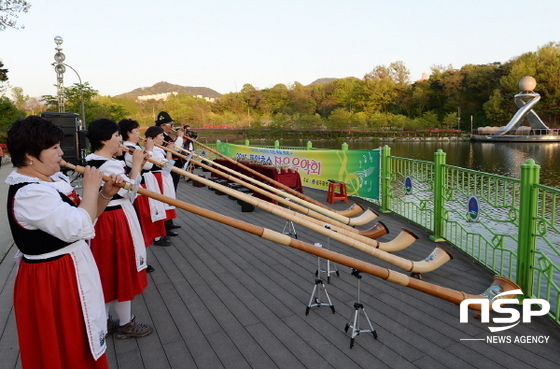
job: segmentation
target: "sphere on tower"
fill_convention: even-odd
[[[529,92],[534,91],[535,88],[537,83],[534,77],[530,76],[525,76],[520,79],[520,80],[518,84],[519,89],[522,91]]]

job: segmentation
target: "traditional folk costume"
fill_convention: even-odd
[[[182,147],[183,143],[183,138],[178,136],[175,140],[169,135],[167,133],[163,132],[164,140],[167,143],[173,143],[178,147]],[[171,173],[170,173],[173,180],[174,189],[176,190],[180,179],[180,174],[172,171]],[[178,168],[182,168],[182,164],[179,157],[175,155],[172,155],[172,160],[174,160],[174,166]],[[164,157],[165,159],[165,154]]]
[[[138,194],[134,202],[134,206],[137,212],[138,218],[141,226],[146,248],[150,246],[156,238],[162,237],[166,235],[165,221],[167,217],[165,208],[163,203],[146,196]],[[146,189],[161,194],[161,190],[157,180],[151,170],[154,166],[151,162],[146,162],[141,172],[142,180],[140,186]],[[128,152],[124,154],[124,158],[127,168],[127,173],[132,169],[132,155]],[[137,144],[127,141],[122,144],[129,148],[143,150]]]
[[[157,180],[162,194],[175,199],[176,195],[173,179],[168,172],[163,172],[162,168],[154,164],[152,168],[152,172]],[[166,156],[166,152],[162,149],[154,146],[152,156],[155,159],[167,162]],[[164,204],[166,211],[166,221],[167,221],[177,218],[175,207],[168,204]]]
[[[106,304],[115,300],[120,302],[133,300],[136,295],[141,294],[147,286],[146,265],[146,248],[138,219],[130,198],[131,192],[122,188],[112,199],[103,213],[99,216],[95,225],[96,235],[91,241],[91,248],[99,269]],[[109,159],[95,154],[91,154],[86,157],[87,164],[101,170],[105,175],[116,174],[122,177],[128,182],[132,182],[125,174],[125,163],[119,160]]]
[[[106,346],[107,321],[101,283],[98,270],[90,249],[86,241],[95,235],[93,223],[87,211],[78,207],[79,197],[72,187],[68,178],[61,173],[57,173],[51,177],[55,182],[42,181],[13,171],[6,180],[9,185],[7,208],[8,219],[14,240],[19,250],[16,260],[19,264],[14,289],[14,307],[17,326],[22,367],[26,369],[33,368],[109,368],[105,354]]]

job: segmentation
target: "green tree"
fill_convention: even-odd
[[[77,83],[64,89],[65,107],[65,112],[75,112],[81,115],[82,98],[84,105],[86,123],[90,122],[95,119],[104,118],[112,119],[117,122],[122,119],[131,115],[122,105],[115,102],[109,97],[103,97],[98,95],[98,91],[92,88],[88,81],[83,84]],[[54,111],[58,111],[58,97],[51,95],[44,95],[40,98],[46,105],[47,110]]]
[[[259,108],[263,113],[275,115],[279,113],[285,113],[287,107],[289,103],[289,95],[287,86],[283,84],[278,84],[273,87],[269,89],[262,90],[261,98],[259,102]]]
[[[6,82],[8,79],[8,69],[4,68],[3,69],[4,65],[1,59],[0,62],[0,82]]]
[[[504,99],[499,89],[495,89],[493,93],[490,97],[488,101],[484,103],[483,108],[487,118],[495,124],[502,124],[506,122],[511,115],[509,114],[508,110],[504,108]]]
[[[211,104],[204,99],[185,94],[179,94],[166,99],[164,106],[164,110],[170,113],[173,118],[178,122],[183,124],[187,123],[194,127],[197,126],[202,126],[210,123],[209,113],[211,112]]]
[[[453,129],[457,128],[458,122],[458,113],[456,112],[450,112],[445,115],[442,122],[443,123],[443,127],[447,129]]]
[[[343,108],[337,108],[332,112],[328,118],[326,123],[327,129],[332,130],[347,130],[351,128],[352,124],[353,113]]]
[[[293,128],[303,130],[310,131],[319,129],[323,129],[324,122],[319,114],[315,113],[316,114],[295,114],[292,119],[293,123]]]
[[[291,114],[297,113],[302,114],[311,114],[315,113],[316,109],[316,102],[312,95],[313,87],[303,86],[300,82],[295,82],[291,88],[288,92],[289,103],[288,104],[288,108]]]
[[[357,110],[361,104],[360,103],[362,97],[363,85],[363,81],[356,78],[341,78],[343,79],[338,79],[333,82],[334,89],[331,94],[331,99],[333,102],[331,109],[342,107],[348,111],[353,112]]]
[[[24,95],[23,90],[23,88],[19,87],[13,87],[11,91],[12,93],[12,98],[15,103],[16,107],[23,110],[27,102],[30,98],[28,95]]]
[[[18,119],[24,118],[27,114],[23,111],[19,110],[13,102],[5,96],[0,96],[0,138],[1,142],[5,142],[6,137],[6,133],[10,127],[12,123]]]

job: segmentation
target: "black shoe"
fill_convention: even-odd
[[[170,229],[168,230],[167,231],[167,236],[178,236],[178,233]]]
[[[181,225],[176,224],[174,223],[170,223],[169,225],[169,229],[176,229],[181,228]]]
[[[152,272],[156,270],[150,265],[148,265],[146,269],[147,273],[151,273]]]
[[[153,245],[158,246],[171,246],[171,241],[166,239],[162,237],[158,240],[154,240]]]

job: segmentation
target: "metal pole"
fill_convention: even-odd
[[[69,65],[65,63],[62,64],[68,67],[75,72],[79,80],[80,85],[81,101],[82,124],[82,127],[80,128],[84,129],[86,121],[85,120],[85,110],[83,94],[83,86],[81,77],[75,69]]]

